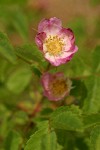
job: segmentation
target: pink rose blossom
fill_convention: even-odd
[[[65,78],[63,73],[49,74],[51,73],[46,73],[42,75],[41,82],[44,89],[44,95],[50,100],[54,101],[58,101],[62,99],[69,94],[71,87],[72,82],[67,78],[67,79]]]
[[[57,66],[58,66],[67,62],[71,60],[75,52],[77,52],[78,48],[75,44],[75,38],[74,34],[72,30],[68,28],[64,28],[63,29],[61,20],[55,17],[48,19],[44,19],[39,23],[38,28],[38,33],[35,38],[35,41],[38,47],[44,55],[44,56],[52,65]]]

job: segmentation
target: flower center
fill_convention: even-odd
[[[64,79],[62,80],[55,79],[57,80],[53,81],[50,85],[50,88],[52,92],[53,95],[55,96],[59,96],[65,93],[67,89],[66,81]]]
[[[46,48],[50,55],[56,56],[60,54],[62,51],[64,44],[63,40],[57,36],[49,36],[49,37],[45,42]]]

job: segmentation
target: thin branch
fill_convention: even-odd
[[[31,65],[32,65],[33,62],[29,61],[24,58],[23,58],[16,54],[19,59],[21,59],[27,63]]]

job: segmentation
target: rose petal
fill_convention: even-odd
[[[43,43],[46,37],[46,33],[42,32],[40,33],[38,33],[35,38],[35,41],[40,50],[43,50]]]
[[[75,37],[73,31],[69,28],[62,28],[59,33],[59,36],[65,38],[66,38],[66,35],[68,37],[72,44],[75,42]]]
[[[38,28],[38,32],[44,32],[46,28],[47,31],[47,28],[51,27],[49,26],[53,27],[51,26],[60,27],[62,26],[62,24],[61,20],[55,17],[48,19],[44,19],[39,23]]]
[[[47,73],[43,74],[43,76],[41,78],[41,82],[43,86],[45,89],[46,90],[48,90],[49,85],[50,75],[49,73]]]
[[[56,57],[56,56],[49,55],[49,53],[47,53],[46,52],[45,57],[51,64],[55,66],[59,66],[61,64],[61,60],[60,62]]]
[[[59,59],[60,57],[60,59],[69,57],[71,55],[75,53],[76,51],[77,53],[78,47],[77,46],[73,46],[75,47],[71,50],[69,51],[65,51],[57,58]]]

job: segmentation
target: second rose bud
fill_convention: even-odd
[[[41,78],[41,82],[43,87],[44,93],[44,94],[49,100],[56,101],[62,100],[65,96],[69,95],[71,88],[72,83],[70,79],[69,78],[65,78],[63,73],[60,72],[55,74],[51,74],[47,72],[48,73],[44,73]]]

